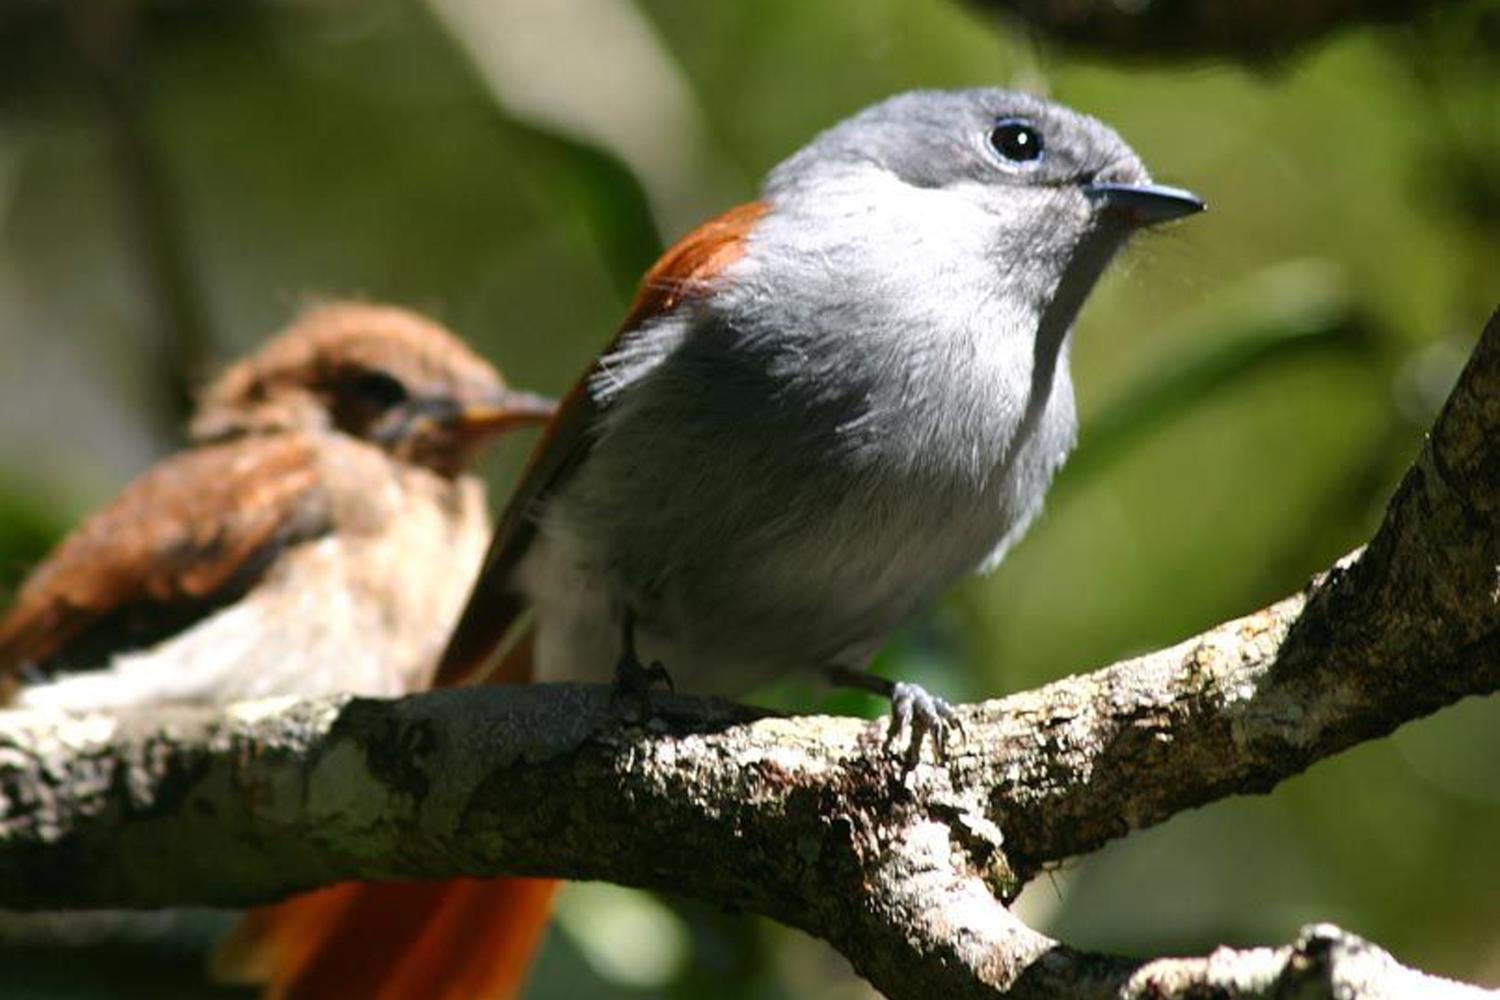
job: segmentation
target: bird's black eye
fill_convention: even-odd
[[[998,122],[989,133],[988,140],[992,148],[1005,160],[1016,163],[1035,163],[1043,157],[1044,145],[1041,133],[1030,121],[1023,119],[1005,119]]]
[[[360,402],[377,411],[384,411],[404,403],[409,395],[404,385],[396,378],[384,372],[376,371],[367,371],[357,374],[350,382],[351,391]]]

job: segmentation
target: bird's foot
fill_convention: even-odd
[[[950,728],[962,732],[962,726],[958,715],[948,702],[929,693],[919,685],[906,682],[895,682],[890,691],[892,710],[885,746],[888,750],[899,746],[904,735],[907,739],[903,755],[907,768],[914,767],[920,759],[923,742],[930,736],[936,759],[940,762],[945,759],[947,738]]]
[[[650,713],[650,696],[653,690],[659,687],[675,693],[675,687],[669,673],[658,660],[648,665],[643,664],[632,649],[628,649],[622,655],[616,665],[611,698],[612,705],[625,705],[635,709],[631,716],[638,719]]]
[[[902,756],[909,771],[919,762],[924,741],[930,736],[936,758],[940,762],[945,759],[946,742],[950,729],[963,732],[960,718],[948,702],[930,694],[918,684],[907,682],[893,682],[863,670],[837,665],[824,667],[825,676],[834,684],[866,691],[889,698],[893,707],[885,744],[887,750],[897,747],[904,735],[907,739]]]
[[[615,668],[614,686],[611,695],[611,705],[628,704],[636,710],[630,716],[636,720],[650,714],[650,695],[653,687],[662,686],[675,694],[675,688],[669,673],[659,661],[653,661],[649,666],[642,663],[636,651],[636,615],[633,609],[626,607],[621,616],[621,653]]]

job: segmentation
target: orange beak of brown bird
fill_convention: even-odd
[[[455,429],[466,438],[481,438],[520,428],[543,425],[551,419],[557,408],[555,401],[535,394],[506,389],[492,400],[467,406],[461,409],[454,423]]]

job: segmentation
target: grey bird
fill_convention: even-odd
[[[732,210],[689,234],[649,272],[623,328],[564,404],[497,527],[482,573],[439,667],[439,684],[482,674],[526,607],[534,609],[535,678],[640,682],[659,661],[684,690],[735,696],[793,670],[809,670],[891,696],[893,733],[911,732],[910,751],[919,753],[925,733],[941,742],[952,709],[913,684],[876,679],[865,668],[890,635],[966,574],[994,569],[1037,516],[1054,475],[1075,443],[1077,424],[1068,358],[1070,329],[1090,288],[1131,233],[1204,208],[1189,192],[1153,184],[1139,157],[1103,123],[1038,97],[995,89],[908,93],[884,101],[827,130],[771,172],[759,201]]]

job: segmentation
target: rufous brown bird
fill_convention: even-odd
[[[407,310],[342,302],[314,309],[253,355],[231,366],[205,390],[190,427],[191,447],[159,462],[73,531],[27,579],[0,623],[0,683],[10,704],[84,710],[181,702],[220,703],[260,696],[341,692],[392,696],[424,689],[484,552],[490,529],[482,482],[468,471],[487,441],[510,429],[542,423],[554,409],[549,401],[507,387],[495,370],[449,331]],[[289,983],[335,928],[329,917],[365,888],[345,885],[253,914],[221,964],[263,974],[279,987]],[[528,953],[546,915],[528,918],[516,899],[546,901],[549,883],[501,881],[482,885],[490,920],[519,920],[505,938]],[[423,911],[420,900],[458,890],[382,885],[376,913],[409,916]],[[480,959],[478,974],[503,984],[518,976],[525,963],[493,950]]]
[[[407,311],[363,304],[338,304],[312,311],[250,358],[231,366],[207,389],[190,426],[192,447],[161,461],[73,531],[27,579],[0,624],[0,668],[16,705],[97,708],[169,701],[221,702],[274,694],[346,691],[393,695],[426,687],[447,627],[456,616],[489,534],[482,481],[465,473],[486,441],[502,430],[545,421],[550,403],[506,387],[494,370],[448,331]]]

